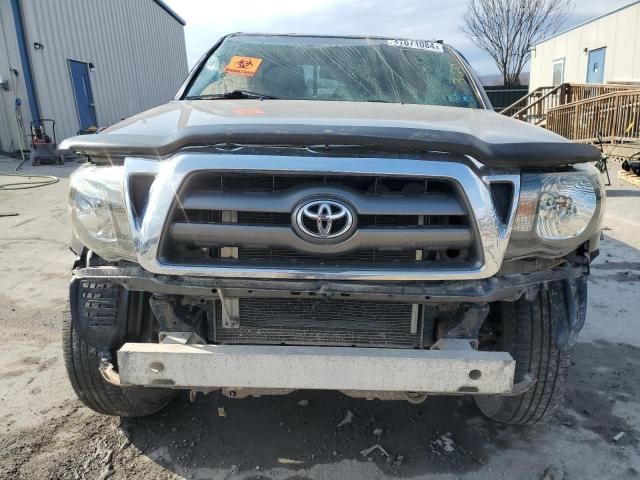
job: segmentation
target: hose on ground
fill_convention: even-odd
[[[28,158],[23,156],[22,161],[14,168],[14,173],[0,172],[0,176],[16,177],[28,179],[41,179],[39,180],[8,183],[0,184],[0,191],[17,190],[36,188],[54,184],[59,182],[59,177],[48,175],[36,175],[17,173]]]
[[[59,182],[59,178],[55,176],[45,175],[37,175],[13,173],[0,172],[0,176],[16,177],[31,180],[29,181],[24,181],[0,184],[0,191],[5,190],[18,190],[36,188],[54,184]]]

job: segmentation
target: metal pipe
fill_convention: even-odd
[[[23,72],[25,84],[32,120],[36,121],[40,119],[41,115],[34,82],[30,58],[24,26],[22,11],[20,4],[20,0],[11,0],[11,3],[16,31],[17,36],[17,40]]]

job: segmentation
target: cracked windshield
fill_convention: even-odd
[[[448,48],[437,42],[409,40],[340,38],[247,36],[230,36],[210,56],[189,90],[188,99],[221,98],[256,98],[420,104],[478,108],[478,103],[461,63]]]

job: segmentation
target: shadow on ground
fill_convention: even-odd
[[[620,189],[608,189],[607,192],[607,197],[640,197],[640,190]]]
[[[164,468],[184,475],[187,471],[230,469],[235,464],[242,472],[255,471],[253,478],[271,478],[268,470],[285,466],[277,459],[287,459],[300,464],[288,464],[288,468],[308,468],[314,465],[334,463],[346,459],[364,462],[373,461],[388,476],[412,476],[436,472],[459,474],[479,470],[495,453],[521,445],[525,448],[540,449],[557,430],[586,428],[608,442],[620,430],[628,433],[625,441],[637,447],[637,426],[629,419],[618,417],[614,410],[615,403],[633,401],[640,397],[640,386],[636,373],[640,367],[640,349],[627,345],[618,345],[600,341],[593,344],[578,344],[575,351],[566,404],[552,424],[529,427],[504,426],[489,421],[480,416],[471,398],[433,397],[420,406],[406,403],[357,400],[332,392],[299,392],[285,397],[268,397],[233,400],[212,394],[201,398],[192,405],[183,394],[164,413],[139,420],[122,420],[121,426],[136,447]],[[366,458],[359,452],[378,443],[390,454],[390,461],[378,450]],[[453,451],[448,451],[436,440],[447,434],[453,441]],[[354,414],[352,423],[337,428],[348,410]],[[218,407],[224,407],[227,416],[223,418],[217,414]],[[384,429],[380,437],[373,434],[376,428]],[[308,406],[297,405],[300,400],[308,400]]]

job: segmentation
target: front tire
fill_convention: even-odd
[[[564,299],[564,285],[560,282],[554,282],[546,289],[541,289],[532,302],[523,298],[515,302],[505,302],[492,305],[492,310],[486,324],[492,332],[497,332],[497,342],[492,349],[509,352],[516,361],[514,384],[523,381],[527,374],[538,381],[527,391],[517,396],[475,396],[476,404],[485,416],[498,422],[519,425],[531,425],[549,420],[563,400],[570,358],[569,349],[558,349],[558,319],[567,318],[568,313]]]
[[[66,369],[72,386],[77,396],[86,406],[95,411],[102,414],[125,417],[140,417],[152,414],[161,410],[173,399],[177,392],[173,390],[167,389],[136,387],[119,387],[111,384],[104,380],[99,370],[101,359],[101,355],[98,349],[87,340],[72,318],[71,312],[67,310],[64,315],[62,329],[62,339],[63,353]],[[102,284],[105,291],[104,298],[113,297],[114,290],[121,288],[107,282]],[[96,302],[92,308],[96,310],[110,307],[96,306],[101,302]],[[105,309],[103,313],[112,314],[113,308],[109,312]],[[74,301],[73,296],[70,301]]]

